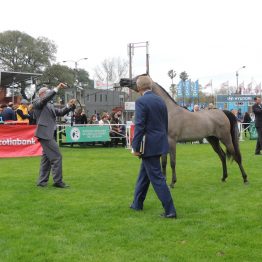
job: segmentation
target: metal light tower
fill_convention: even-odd
[[[238,82],[239,70],[246,68],[246,66],[243,66],[239,68],[236,72],[236,89],[238,92]]]
[[[77,78],[78,63],[83,60],[87,60],[89,58],[84,57],[86,58],[81,58],[81,59],[74,61],[76,60],[65,60],[61,62],[65,63],[70,62],[74,63],[75,75],[75,79],[76,83],[78,79]],[[77,98],[77,85],[76,88],[74,95],[74,98]]]
[[[132,78],[132,57],[134,54],[134,49],[137,48],[145,47],[146,49],[146,72],[149,76],[149,42],[147,41],[145,42],[129,43],[128,46],[129,65],[129,75],[130,81]],[[132,98],[132,92],[130,88],[129,90],[129,99],[131,102]]]

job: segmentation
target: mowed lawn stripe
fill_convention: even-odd
[[[169,220],[158,217],[163,208],[150,186],[143,212],[135,212],[129,209],[140,164],[140,160],[132,156],[129,150],[121,148],[62,148],[64,180],[70,185],[70,189],[60,189],[52,187],[52,177],[47,188],[40,188],[35,186],[38,175],[40,157],[28,158],[0,159],[0,177],[1,181],[0,196],[0,261],[261,261],[261,219],[262,215],[261,193],[262,183],[261,170],[262,156],[254,156],[255,141],[246,140],[240,144],[244,164],[249,180],[249,185],[244,185],[239,168],[236,164],[228,162],[228,170],[229,176],[226,183],[221,183],[222,169],[220,160],[208,144],[177,144],[177,185],[171,190],[178,213],[178,220]],[[168,166],[168,184],[171,179],[171,170]]]

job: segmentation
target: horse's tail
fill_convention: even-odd
[[[241,163],[242,159],[241,160],[241,155],[239,147],[239,132],[237,120],[236,116],[231,112],[227,110],[223,110],[223,111],[229,120],[230,122],[230,131],[233,145],[234,149],[234,154],[231,152],[227,150],[227,156],[228,158],[233,160],[233,159],[240,163]]]

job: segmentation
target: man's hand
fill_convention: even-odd
[[[75,107],[76,103],[76,99],[71,99],[68,103],[68,104],[70,107],[74,105]]]
[[[63,83],[59,83],[57,87],[55,87],[59,90],[60,89],[64,89],[66,86],[67,85]]]
[[[141,156],[141,153],[139,152],[133,152],[133,155],[136,156]]]

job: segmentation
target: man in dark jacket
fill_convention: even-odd
[[[140,76],[137,80],[137,89],[142,96],[136,100],[135,113],[135,131],[132,144],[133,154],[142,158],[142,161],[139,175],[137,181],[135,190],[133,203],[130,207],[135,210],[142,210],[144,201],[151,181],[151,183],[157,195],[160,200],[165,211],[161,216],[168,218],[176,218],[176,212],[170,192],[165,179],[161,171],[160,160],[160,155],[168,153],[169,148],[167,135],[168,125],[168,117],[166,105],[162,99],[151,91],[152,81],[149,76]],[[141,149],[141,144],[143,145]]]
[[[62,156],[60,152],[57,144],[54,137],[54,133],[56,129],[56,116],[62,116],[66,114],[75,108],[75,99],[70,100],[68,105],[62,109],[58,109],[54,107],[53,103],[51,103],[52,98],[55,96],[59,89],[66,87],[62,82],[57,87],[50,91],[47,87],[42,87],[39,91],[39,98],[33,102],[33,107],[37,125],[35,136],[38,137],[43,149],[43,153],[40,166],[40,170],[39,179],[37,185],[42,187],[46,186],[48,182],[51,168],[55,187],[64,188],[68,186],[63,182],[62,177]]]
[[[262,148],[262,111],[261,98],[259,97],[255,97],[254,99],[255,103],[252,107],[253,112],[255,115],[255,125],[257,132],[258,136],[256,145],[255,154],[256,155],[260,155],[260,152]]]
[[[16,120],[16,116],[15,112],[12,108],[13,104],[12,102],[9,102],[8,105],[3,112],[3,120],[6,121],[14,121]]]

